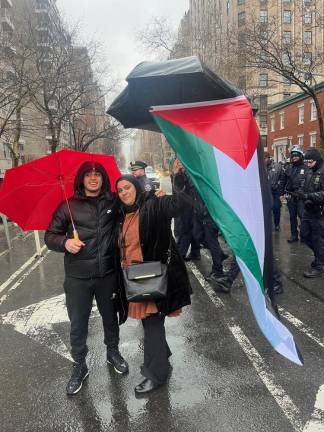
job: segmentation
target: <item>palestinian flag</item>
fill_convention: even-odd
[[[273,286],[273,269],[270,194],[263,164],[263,150],[258,148],[259,135],[250,104],[244,95],[235,98],[189,104],[154,107],[151,112],[156,122],[189,174],[197,190],[206,204],[210,214],[220,229],[227,243],[235,255],[245,281],[250,302],[257,322],[262,332],[277,352],[299,365],[304,364],[290,332],[279,320],[272,307],[268,294]]]

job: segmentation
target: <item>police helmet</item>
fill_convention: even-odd
[[[297,145],[293,145],[290,151],[291,156],[292,155],[295,154],[295,155],[300,157],[303,158],[304,156],[304,154],[300,147]]]

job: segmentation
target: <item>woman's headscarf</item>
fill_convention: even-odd
[[[130,205],[126,205],[121,201],[117,192],[117,197],[121,207],[124,213],[131,213],[139,209],[142,203],[144,198],[144,194],[141,186],[137,179],[133,175],[129,174],[125,174],[118,178],[115,184],[116,190],[117,191],[118,183],[123,180],[127,181],[133,184],[136,190],[136,196],[134,204]]]

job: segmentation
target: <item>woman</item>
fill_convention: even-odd
[[[166,299],[152,302],[128,303],[128,316],[135,319],[141,319],[144,330],[144,363],[141,369],[141,373],[145,378],[140,384],[135,387],[135,393],[140,394],[152,391],[166,382],[170,367],[168,359],[171,354],[165,335],[164,321],[166,316],[176,316],[180,314],[182,307],[190,304],[191,287],[184,262],[178,252],[171,231],[171,218],[177,216],[187,207],[191,205],[191,199],[185,194],[180,192],[170,196],[166,195],[158,198],[154,194],[148,197],[143,194],[139,183],[132,175],[124,175],[116,181],[117,196],[120,202],[120,211],[121,215],[119,237],[119,245],[121,257],[121,265],[125,270],[132,262],[153,261],[167,262],[169,246],[171,249],[171,257],[168,267],[168,282]],[[176,191],[182,186],[182,176],[180,173],[175,179]]]

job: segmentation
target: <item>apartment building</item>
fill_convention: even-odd
[[[14,24],[12,18],[12,0],[0,0],[0,31],[2,44],[1,51],[2,49],[2,54],[0,62],[3,62],[3,60],[9,53],[8,51],[12,50],[13,48],[10,43],[11,36],[14,31]],[[3,178],[5,170],[11,167],[11,159],[9,149],[6,144],[7,137],[3,135],[0,139],[0,183]],[[0,121],[1,127],[8,114],[5,105],[0,108]],[[4,63],[0,65],[3,73],[7,73]]]
[[[238,37],[238,46],[243,39],[247,28],[256,24],[258,24],[266,39],[269,35],[267,34],[269,23],[275,23],[276,37],[276,45],[284,57],[281,47],[294,43],[294,54],[302,56],[306,71],[313,58],[324,50],[324,25],[323,21],[324,9],[324,0],[190,0],[190,8],[188,16],[190,20],[191,32],[191,54],[197,54],[211,69],[232,81],[246,93],[258,107],[257,119],[260,129],[260,133],[266,148],[267,144],[267,106],[274,103],[301,90],[286,79],[279,77],[266,69],[258,68],[252,69],[244,65],[244,60],[240,65],[240,59],[234,58],[233,49],[229,40]],[[323,63],[313,70],[312,84],[324,80],[324,65]]]
[[[318,116],[314,101],[309,97],[302,93],[298,93],[275,104],[269,107],[268,128],[268,133],[269,151],[273,154],[275,161],[284,161],[289,154],[292,145],[298,144],[305,152],[309,147],[318,147],[320,143],[320,137],[318,120]],[[324,116],[324,82],[315,87],[317,96]]]

